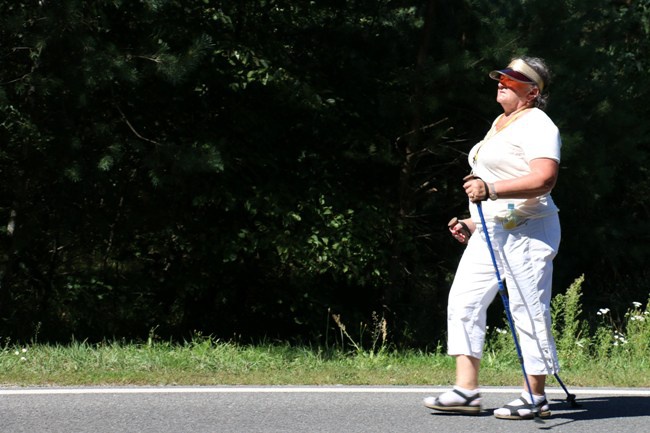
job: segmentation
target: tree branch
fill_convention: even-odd
[[[126,124],[136,137],[142,140],[153,144],[158,146],[162,144],[161,143],[143,136],[136,130],[119,107],[116,107],[122,118]]]

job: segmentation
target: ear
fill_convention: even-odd
[[[539,88],[537,86],[533,86],[533,87],[529,93],[528,96],[528,102],[531,102],[535,100],[540,94]]]

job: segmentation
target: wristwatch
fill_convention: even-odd
[[[498,199],[498,195],[497,194],[493,183],[489,183],[488,185],[489,199],[492,200],[496,200]]]

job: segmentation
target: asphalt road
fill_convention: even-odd
[[[216,387],[94,388],[0,388],[0,433],[131,433],[190,433],[266,432],[352,433],[371,432],[459,432],[508,432],[519,433],[538,431],[584,433],[650,433],[650,389],[572,389],[582,407],[573,409],[563,401],[564,393],[558,389],[548,389],[553,416],[543,422],[498,420],[491,415],[492,410],[518,396],[518,389],[494,388],[483,389],[483,413],[477,416],[434,414],[420,404],[424,396],[438,394],[442,389],[426,387]]]

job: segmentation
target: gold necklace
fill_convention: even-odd
[[[497,125],[505,113],[502,113],[494,124],[494,128],[491,128],[486,138],[489,138],[496,134],[504,129],[512,123],[522,115],[526,113],[531,107],[523,107],[511,113],[509,118],[503,126],[497,128]]]
[[[504,115],[505,113],[501,114],[494,123],[493,127],[488,132],[485,137],[481,142],[473,158],[474,166],[478,160],[478,155],[485,142],[504,129],[512,123],[522,115],[530,109],[530,107],[523,107],[511,113],[510,117],[505,124],[501,127],[497,129],[497,125],[499,121]]]

